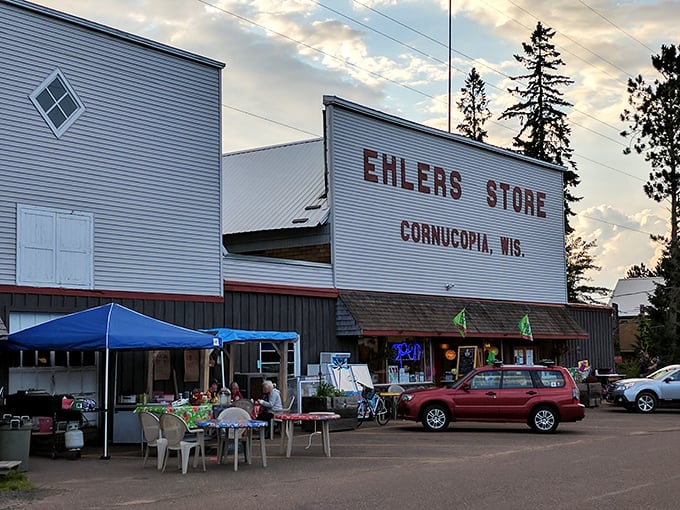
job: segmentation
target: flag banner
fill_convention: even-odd
[[[527,339],[533,342],[533,336],[529,320],[528,315],[524,315],[518,323],[518,327],[522,338]]]
[[[463,308],[453,319],[453,323],[461,335],[464,338],[467,328],[466,321],[465,308]]]

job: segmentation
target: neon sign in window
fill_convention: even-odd
[[[392,347],[396,354],[393,360],[398,362],[401,367],[404,360],[413,361],[420,361],[422,354],[423,348],[421,344],[417,343],[401,342],[403,343],[395,344]]]

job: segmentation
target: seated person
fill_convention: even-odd
[[[230,386],[231,396],[232,401],[240,400],[244,398],[240,391],[238,383],[235,381],[233,381]]]
[[[214,403],[218,402],[219,398],[220,387],[219,380],[213,379],[210,384],[209,388],[205,393],[207,397],[209,402]]]
[[[260,410],[256,418],[258,420],[270,422],[273,418],[275,413],[282,411],[283,407],[280,393],[278,389],[274,387],[273,382],[268,380],[265,380],[262,385],[263,398],[257,401],[260,405]]]

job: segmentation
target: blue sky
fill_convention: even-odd
[[[423,124],[447,130],[449,0],[35,0],[40,4],[227,63],[223,75],[223,151],[228,152],[322,136],[322,95],[334,95]],[[658,77],[651,67],[651,55],[659,53],[661,44],[680,44],[680,0],[653,1],[569,0],[453,0],[452,43],[452,128],[461,120],[454,104],[467,74],[474,65],[484,80],[493,118],[487,125],[489,143],[508,148],[518,127],[497,117],[516,100],[505,91],[515,84],[506,77],[526,74],[514,58],[539,21],[558,32],[553,40],[566,65],[558,71],[574,80],[564,95],[575,106],[569,113],[572,146],[581,182],[574,194],[584,197],[573,209],[579,214],[571,223],[585,240],[598,242],[593,252],[602,271],[592,273],[593,283],[613,289],[628,267],[641,262],[653,266],[659,251],[648,235],[666,233],[668,208],[647,198],[641,189],[650,170],[641,157],[621,154],[628,141],[618,135],[626,127],[618,119],[627,102],[626,79],[641,73],[649,83]]]

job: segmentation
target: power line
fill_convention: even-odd
[[[641,41],[631,34],[621,28],[599,12],[587,4],[583,0],[579,0],[580,3],[590,10],[595,14],[600,17],[630,38],[635,41],[648,50],[653,53],[656,51],[654,50]]]
[[[318,5],[325,8],[345,18],[356,22],[360,25],[408,48],[418,52],[441,63],[446,63],[439,59],[419,50],[365,24],[357,21],[324,5],[317,1],[313,0]],[[278,32],[269,29],[253,21],[221,8],[217,9],[250,23],[272,33],[276,34],[318,52],[338,60],[342,60],[334,56]],[[223,107],[269,122],[317,137],[318,135],[302,129],[297,128],[288,124],[274,120],[270,118],[240,109],[223,103]],[[613,226],[651,236],[655,234],[630,227],[607,221],[599,218],[595,218],[584,214],[579,214],[581,217]],[[620,170],[614,167],[598,162],[580,154],[581,158],[627,176],[645,182],[636,176]],[[617,143],[621,143],[582,125],[582,128],[592,132]],[[362,68],[344,60],[343,62],[359,69]],[[407,87],[408,88],[432,98],[437,99],[420,91]],[[204,0],[197,0],[207,5],[212,5]],[[371,72],[372,75],[382,76],[377,73]],[[510,128],[502,124],[503,127]],[[371,8],[373,11],[379,12]],[[388,81],[396,82],[388,79]],[[575,156],[579,154],[575,153]]]
[[[250,116],[284,127],[310,135],[315,137],[319,137],[321,135],[304,130],[276,120],[244,110],[222,103],[222,107]]]
[[[308,48],[352,66],[358,69],[363,69],[354,64],[311,46],[279,32],[270,29],[254,21],[222,8],[214,6],[205,0],[197,0],[200,2],[242,20]],[[448,63],[386,34],[368,25],[323,4],[316,0],[312,0],[318,5],[363,27],[421,54],[442,64]],[[443,44],[438,41],[381,12],[357,0],[353,0],[357,3],[401,26],[417,33],[438,44]],[[314,136],[319,136],[309,132],[256,114],[232,108],[245,114],[249,115]],[[572,120],[571,123],[585,130],[602,137],[614,143],[626,147],[624,143]],[[412,87],[397,82],[372,71],[365,70],[374,75],[440,102],[438,98],[417,90]],[[603,164],[574,152],[574,156],[580,156],[581,158],[639,180],[639,178],[610,166]],[[512,129],[507,125],[491,120],[492,123],[505,129]],[[502,92],[507,92],[492,84],[488,85]],[[604,124],[609,125],[591,115],[584,114]],[[485,66],[500,74],[507,76],[490,66]],[[458,52],[474,62],[475,60],[468,56]],[[517,23],[522,24],[510,17],[508,17]],[[459,67],[455,69],[464,72]]]
[[[595,221],[618,227],[635,232],[652,236],[661,235],[659,234],[655,234],[637,229],[635,228],[622,225],[598,218],[592,217],[582,213],[576,215],[588,219]]]
[[[570,41],[608,64],[628,76],[632,73],[630,73],[602,56],[586,47],[576,40],[561,31],[556,30],[556,32]],[[582,58],[564,47],[560,47],[565,51],[572,55],[583,62],[598,70],[603,72],[620,83],[626,85],[625,81],[622,82],[618,77],[614,76],[592,63]],[[506,0],[520,10],[538,21],[542,21],[537,16],[517,4],[512,0]],[[520,23],[512,17],[508,17],[518,23]],[[483,2],[488,5],[488,2]]]
[[[445,46],[442,42],[437,40],[390,16],[358,0],[352,0],[355,2],[398,25],[411,31],[441,46]],[[490,70],[508,79],[512,79],[513,77],[505,73],[458,50],[452,49],[453,52],[464,57],[474,63]],[[593,133],[617,144],[625,147],[626,144],[617,139],[614,139],[595,130],[588,128],[581,124],[572,120],[571,123],[585,130]],[[604,121],[589,113],[582,111],[577,108],[573,107],[573,111],[591,119],[609,128],[618,132],[618,128]],[[494,6],[484,2],[484,3],[509,19],[530,31],[533,29],[525,25]],[[394,40],[391,36],[387,36],[381,32],[366,25],[348,16],[341,14],[344,17],[362,25],[375,32]],[[503,93],[507,93],[507,91],[490,83],[485,84]],[[566,50],[592,67],[596,67],[591,63]],[[435,57],[428,55],[432,59],[440,62],[445,63]],[[323,7],[327,7],[316,0],[311,0]],[[396,41],[409,48],[414,48],[404,43]],[[521,85],[526,86],[521,80],[515,80]],[[615,77],[621,84],[626,85],[626,83],[619,80]],[[459,71],[465,74],[460,68],[454,67]],[[602,60],[607,61],[602,56]],[[605,74],[609,74],[602,70]]]

